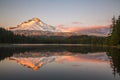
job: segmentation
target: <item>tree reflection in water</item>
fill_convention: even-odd
[[[119,74],[120,77],[120,49],[115,48],[111,48],[110,50],[109,48],[107,55],[108,53],[108,55],[110,59],[112,69],[113,67],[113,73],[115,77],[117,73],[118,74]]]

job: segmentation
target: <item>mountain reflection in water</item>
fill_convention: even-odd
[[[72,54],[67,52],[65,53],[64,54],[64,55],[58,56],[60,55],[55,55],[60,53],[53,53],[53,56],[47,56],[49,57],[41,56],[39,55],[42,53],[26,53],[25,55],[23,54],[16,54],[11,57],[10,57],[6,59],[15,61],[20,64],[28,67],[29,68],[34,69],[32,70],[37,70],[44,65],[48,63],[55,62],[60,63],[64,63],[65,61],[68,62],[91,62],[98,63],[102,62],[104,63],[109,62],[108,56],[104,53],[100,53],[86,54],[87,55],[83,54],[77,54],[73,55],[75,54],[69,56],[65,55],[67,53],[68,54]],[[45,52],[44,54],[46,54]],[[32,56],[33,54],[33,58]]]
[[[62,66],[63,64],[64,68],[75,67],[75,68],[71,68],[75,70],[76,68],[76,67],[80,69],[85,69],[85,68],[89,70],[97,70],[97,67],[102,70],[103,68],[99,67],[101,66],[105,66],[103,67],[110,65],[110,67],[104,68],[106,69],[111,67],[111,70],[114,77],[113,78],[113,79],[109,77],[110,79],[108,80],[112,80],[116,79],[116,80],[120,79],[120,53],[119,55],[120,49],[112,48],[111,49],[107,48],[100,47],[84,46],[52,46],[48,45],[50,46],[37,46],[21,47],[1,47],[0,50],[0,58],[1,62],[8,61],[16,62],[17,63],[21,65],[36,71],[38,71],[47,66],[49,67],[52,64],[56,64]],[[77,76],[78,77],[77,79],[79,80],[79,77]],[[98,74],[96,73],[95,73],[96,75]],[[89,73],[88,71],[87,73]],[[1,77],[1,73],[0,75]],[[70,79],[72,80],[72,78]],[[103,80],[105,80],[104,78]],[[52,65],[53,66],[55,65]],[[63,72],[64,74],[64,71]]]

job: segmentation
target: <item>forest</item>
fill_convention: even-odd
[[[85,35],[77,36],[63,37],[65,36],[31,36],[17,35],[13,34],[13,32],[5,30],[6,29],[0,28],[0,34],[1,32],[0,37],[0,43],[6,43],[10,44],[9,43],[28,44],[28,43],[31,44],[29,43],[34,44],[40,43],[45,44],[104,44],[105,37],[90,36]]]

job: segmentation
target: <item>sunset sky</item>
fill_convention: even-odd
[[[116,16],[120,15],[120,0],[0,0],[0,26],[4,27],[7,26],[15,26],[34,17],[38,17],[39,18],[44,22],[50,25],[62,27],[87,27],[85,26],[89,27],[102,26],[107,26],[111,24],[111,18],[114,16],[118,17]]]

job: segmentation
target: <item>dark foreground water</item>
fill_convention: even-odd
[[[0,80],[120,80],[120,49],[110,48],[95,47],[89,46],[68,46],[60,45],[62,46],[52,45],[44,45],[46,46],[40,45],[42,46],[38,45],[36,46],[34,45],[22,45],[18,46],[6,46],[0,47]]]

